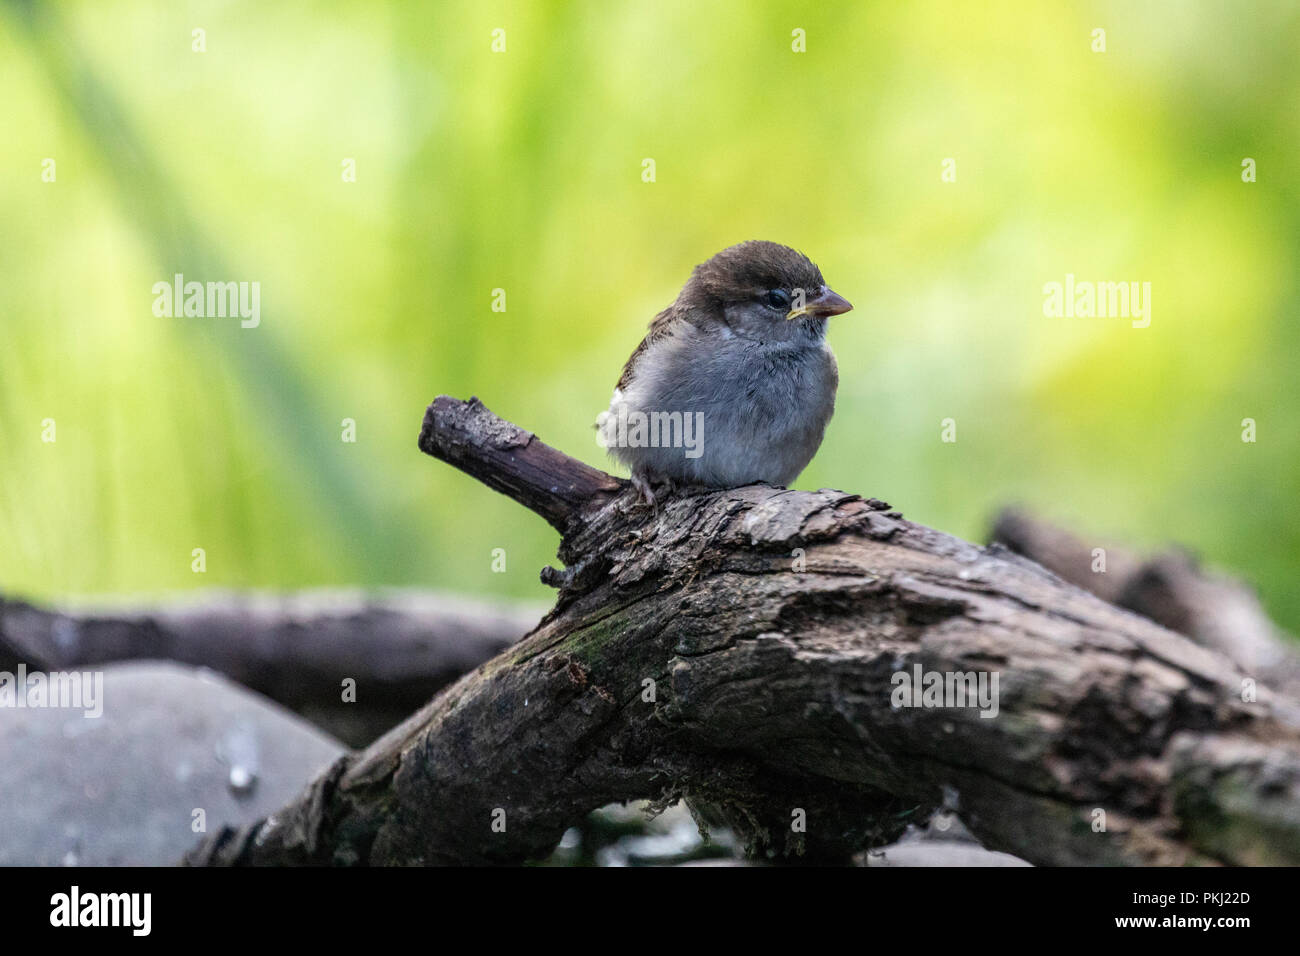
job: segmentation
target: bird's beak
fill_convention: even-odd
[[[842,314],[850,311],[853,307],[848,301],[828,288],[823,287],[814,298],[808,299],[802,308],[792,310],[786,315],[787,320],[792,320],[805,315],[824,317]]]

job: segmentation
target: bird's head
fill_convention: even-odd
[[[826,318],[847,312],[852,308],[850,303],[827,287],[817,266],[803,254],[778,243],[753,240],[728,247],[696,267],[678,299],[678,303],[698,314],[702,313],[724,323],[736,332],[766,339],[819,338],[824,335]]]

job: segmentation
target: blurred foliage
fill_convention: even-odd
[[[837,416],[799,487],[833,486],[885,498],[915,519],[981,541],[996,507],[1020,501],[1086,535],[1150,548],[1178,540],[1255,583],[1281,622],[1300,630],[1298,571],[1300,253],[1300,8],[1290,3],[657,3],[41,3],[0,0],[0,581],[7,592],[41,596],[153,592],[198,586],[427,585],[491,594],[546,596],[536,576],[557,542],[544,522],[414,448],[423,406],[437,394],[472,395],[566,451],[609,468],[590,426],[650,317],[672,299],[695,262],[742,238],[770,238],[806,250],[857,308],[830,330],[842,377]],[[237,319],[155,318],[152,285],[172,276],[261,282],[262,326],[242,330]],[[1064,277],[1153,283],[1153,323],[1043,317],[1043,286]],[[1242,157],[1258,161],[1258,183],[1241,182]],[[940,421],[956,419],[958,442],[940,442]],[[357,443],[340,441],[342,419],[356,419]],[[207,574],[190,571],[195,547],[207,550]],[[1245,417],[1258,421],[1258,442],[1240,441]],[[492,548],[506,549],[507,572],[492,573]],[[807,53],[791,52],[792,29],[806,30]],[[957,182],[940,181],[944,158],[956,159]],[[641,181],[643,158],[656,159],[657,182]],[[494,288],[507,290],[507,312],[490,310]],[[506,52],[491,51],[492,29],[506,29]],[[57,160],[57,182],[40,179],[45,157]],[[41,441],[43,420],[56,420],[57,442]],[[1106,53],[1090,49],[1096,27],[1106,29]],[[206,53],[192,51],[193,29],[206,30]],[[346,157],[356,158],[357,182],[340,176]]]

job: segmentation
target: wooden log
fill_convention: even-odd
[[[426,702],[434,692],[512,644],[535,624],[542,613],[421,591],[362,592],[317,590],[280,595],[216,591],[164,601],[50,607],[11,599],[0,599],[0,670],[14,671],[19,661],[32,670],[73,670],[110,662],[149,659],[174,661],[213,669],[293,709],[354,747],[368,744]],[[353,699],[344,702],[342,680],[355,680]]]
[[[1000,546],[979,547],[906,520],[881,501],[836,491],[797,491],[761,486],[670,495],[653,510],[640,505],[627,485],[565,457],[483,408],[443,397],[427,411],[419,446],[523,503],[562,530],[557,606],[527,638],[465,676],[364,752],[347,755],[281,812],[253,827],[211,834],[188,860],[208,864],[446,864],[519,862],[549,852],[566,827],[605,802],[647,797],[664,804],[683,797],[706,819],[724,819],[758,856],[841,859],[864,847],[886,843],[906,824],[941,804],[956,812],[986,846],[1040,864],[1300,863],[1300,729],[1290,704],[1263,686],[1253,698],[1233,660],[1082,590]],[[951,692],[915,699],[903,682],[936,674]],[[959,699],[957,674],[996,694],[981,700]]]
[[[1300,697],[1300,657],[1297,641],[1271,621],[1254,591],[1239,580],[1206,570],[1189,551],[1173,547],[1145,559],[1122,547],[1089,545],[1073,534],[1016,507],[1002,510],[995,522],[990,539],[1037,562],[1067,580],[1111,603],[1128,608],[1231,658],[1246,673],[1293,701]]]

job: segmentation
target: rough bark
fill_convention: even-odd
[[[1107,543],[1099,557],[1095,552],[1100,545],[1086,542],[1063,529],[1019,509],[1009,508],[999,513],[990,538],[1035,561],[1074,584],[1114,604],[1128,608],[1229,657],[1250,675],[1292,700],[1300,699],[1300,660],[1295,639],[1273,623],[1264,610],[1255,592],[1240,581],[1204,570],[1193,555],[1182,549],[1170,549],[1144,559],[1124,548]]]
[[[637,505],[631,490],[503,423],[479,404],[440,399],[428,410],[419,445],[527,504],[563,531],[557,606],[528,637],[452,685],[366,751],[345,756],[289,807],[256,827],[214,834],[191,854],[190,862],[237,864],[403,864],[517,862],[544,853],[587,811],[616,799],[685,797],[707,818],[725,818],[757,852],[829,860],[883,842],[939,804],[957,812],[984,844],[1040,864],[1300,863],[1300,726],[1266,686],[1244,701],[1241,670],[1227,657],[1089,594],[1000,546],[981,548],[908,521],[880,501],[836,491],[803,492],[760,486],[668,496],[655,511]],[[894,674],[992,672],[999,676],[998,714],[987,718],[975,707],[894,707]]]
[[[434,692],[512,644],[535,624],[542,614],[424,592],[396,591],[374,594],[349,591],[309,591],[285,596],[221,592],[148,605],[47,608],[21,601],[0,599],[0,669],[13,671],[18,661],[38,670],[69,670],[97,664],[136,659],[165,659],[213,669],[287,706],[354,746],[367,744],[424,704]],[[343,701],[342,680],[356,680],[355,701]]]

